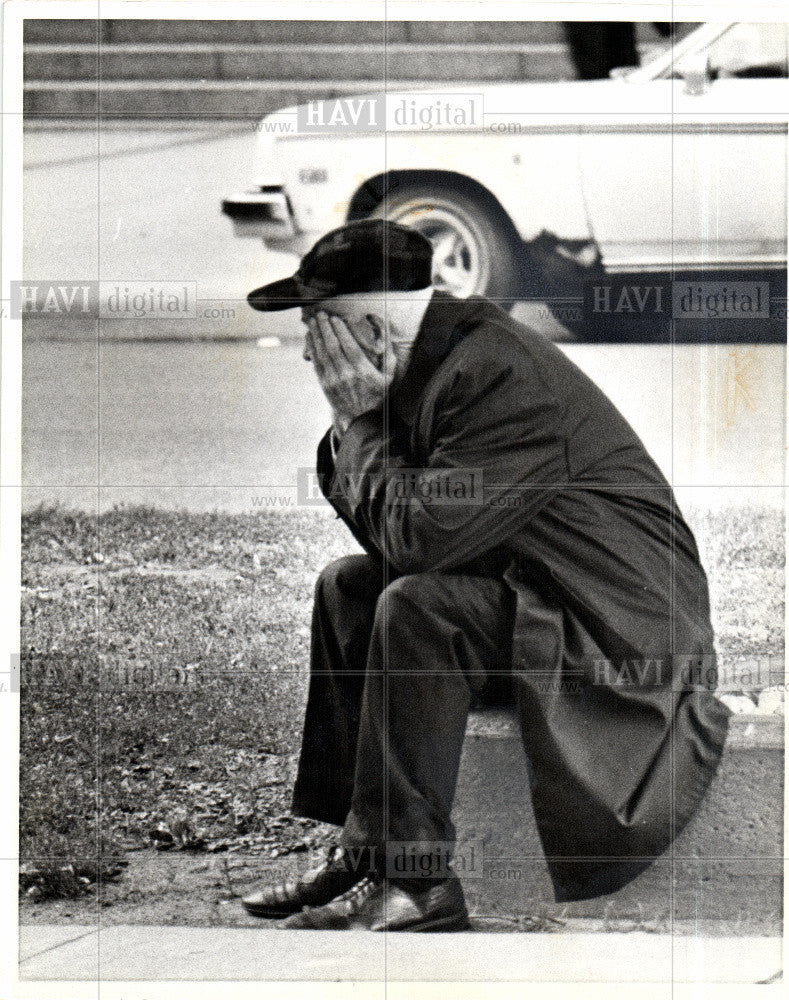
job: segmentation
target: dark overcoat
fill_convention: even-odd
[[[713,696],[715,659],[707,583],[693,536],[678,509],[671,488],[628,423],[598,387],[550,341],[482,297],[462,301],[434,291],[405,372],[379,412],[366,413],[352,422],[332,458],[328,434],[317,450],[323,490],[363,547],[383,555],[399,574],[452,570],[493,555],[516,596],[512,649],[513,680],[529,768],[535,816],[558,900],[580,899],[611,892],[627,882],[667,848],[694,811],[718,766],[731,711]],[[446,503],[402,501],[403,469],[414,470],[440,494],[447,470],[481,470],[478,474],[458,473],[457,480],[482,486],[482,502]]]

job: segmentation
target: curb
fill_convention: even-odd
[[[784,746],[785,716],[776,714],[753,714],[732,714],[729,725],[729,732],[726,743],[726,749],[773,749],[782,750]],[[505,739],[520,740],[519,724],[511,711],[496,708],[479,710],[471,713],[466,733],[466,738]]]

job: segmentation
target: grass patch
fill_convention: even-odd
[[[303,849],[316,825],[294,820],[287,813],[308,677],[309,623],[315,577],[326,562],[356,547],[341,524],[321,511],[241,516],[179,514],[145,508],[116,508],[99,519],[82,513],[40,507],[23,518],[20,857],[39,866],[82,865],[106,857],[111,865],[121,850],[150,845],[152,831],[190,828],[194,837],[175,839],[174,847],[203,839],[215,845],[256,836],[262,850]]]
[[[717,649],[722,666],[737,659],[777,655],[782,661],[784,649],[785,538],[783,511],[748,507],[713,512],[688,510],[688,519],[693,528],[710,584],[712,620],[715,631]]]

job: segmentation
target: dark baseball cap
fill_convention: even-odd
[[[317,241],[304,258],[293,276],[263,286],[249,293],[247,300],[254,309],[262,311],[282,310],[317,302],[337,295],[368,292],[405,291],[422,289],[431,286],[432,247],[429,240],[415,230],[386,220],[369,219],[347,224],[330,232]]]

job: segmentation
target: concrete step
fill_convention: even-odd
[[[160,117],[185,118],[259,118],[278,109],[312,100],[333,98],[348,94],[371,92],[382,89],[382,79],[355,79],[351,80],[313,81],[270,80],[260,81],[219,81],[185,80],[133,81],[128,80],[104,81],[98,87],[95,81],[28,81],[24,91],[24,112],[27,117],[97,116],[141,118]],[[424,89],[424,81],[413,80],[397,80],[398,89]],[[441,81],[448,87],[475,86],[463,80]]]
[[[737,715],[731,717],[729,737],[720,768],[696,816],[674,842],[673,849],[655,861],[644,873],[617,893],[592,900],[568,904],[560,911],[572,917],[601,917],[661,921],[695,920],[701,929],[720,921],[745,921],[767,933],[778,933],[781,924],[783,873],[783,826],[784,716]],[[464,888],[476,914],[539,913],[553,896],[531,806],[525,758],[516,723],[509,713],[497,710],[473,714],[467,731],[454,814],[459,841],[483,841],[484,877],[464,878]]]
[[[558,43],[565,38],[559,22],[433,21],[230,20],[152,19],[31,19],[24,21],[24,41],[32,43],[166,43],[241,43],[270,42],[335,44],[339,43],[454,42],[509,42]]]
[[[458,69],[462,69],[461,85],[478,85],[492,81],[573,79],[574,73],[560,22],[429,21],[262,21],[115,19],[25,20],[25,114],[43,117],[95,116],[140,118],[166,116],[240,118],[265,114],[305,97],[330,95],[380,88],[383,81],[445,84],[458,82]],[[654,28],[645,23],[636,25],[643,58],[648,58],[660,42]],[[255,82],[271,85],[257,93],[241,85]],[[210,85],[212,81],[233,83],[225,89]],[[320,92],[305,90],[312,83]]]
[[[24,47],[24,73],[27,80],[124,80],[196,79],[229,80],[275,80],[390,79],[455,80],[460,65],[467,78],[482,81],[573,78],[574,71],[566,46],[560,43],[540,44],[393,44],[385,46],[381,43],[322,45],[280,44],[189,44],[174,49],[171,45],[116,44],[99,47],[94,44],[35,44]]]
[[[39,45],[29,53],[24,91],[25,115],[48,117],[77,115],[142,118],[160,116],[199,118],[217,115],[228,118],[261,117],[283,107],[305,101],[380,90],[386,85],[423,90],[429,86],[479,88],[487,83],[573,79],[573,70],[568,56],[561,46],[528,49],[521,46],[494,50],[482,45],[406,49],[400,47],[383,59],[382,53],[347,47],[329,52],[324,47],[307,50],[282,45],[270,55],[253,48],[192,47],[184,54],[161,47],[133,55],[102,49],[100,77],[95,47],[74,46],[58,56]],[[468,76],[457,78],[460,66]],[[183,74],[176,78],[167,77],[168,72]]]

